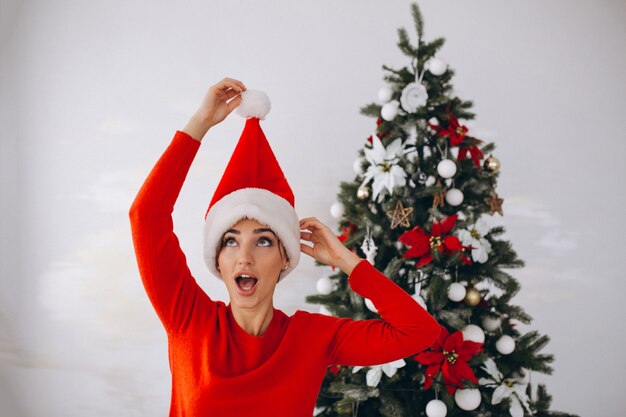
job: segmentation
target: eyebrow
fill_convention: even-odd
[[[259,228],[261,229],[256,229],[255,228],[254,233],[257,234],[265,232],[270,232],[276,236],[275,234],[271,229],[267,228]],[[230,229],[225,232],[226,233],[232,233],[238,235],[242,233],[238,230],[236,229]]]

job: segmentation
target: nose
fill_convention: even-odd
[[[240,265],[253,265],[254,263],[254,259],[252,251],[248,244],[243,244],[240,248],[238,255],[237,263]]]

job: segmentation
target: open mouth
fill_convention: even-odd
[[[236,277],[236,281],[238,286],[244,291],[250,291],[256,284],[258,280],[256,278],[243,274]]]

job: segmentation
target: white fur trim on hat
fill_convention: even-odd
[[[204,229],[204,259],[210,271],[218,278],[222,279],[220,272],[216,269],[216,259],[217,247],[224,233],[241,219],[247,217],[268,225],[282,241],[289,259],[289,264],[286,270],[281,271],[279,282],[298,265],[300,257],[300,223],[293,206],[285,199],[280,196],[265,189],[249,187],[237,190],[223,197],[211,207],[205,220]]]
[[[271,104],[269,98],[266,93],[260,90],[247,89],[241,93],[242,101],[235,110],[237,114],[238,114],[245,118],[256,117],[263,120],[269,112],[271,108]]]

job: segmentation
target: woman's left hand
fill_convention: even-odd
[[[301,242],[301,251],[310,256],[325,264],[340,268],[349,276],[352,270],[362,259],[355,253],[346,248],[329,227],[322,223],[315,217],[300,219],[301,239],[314,243],[312,247]]]

